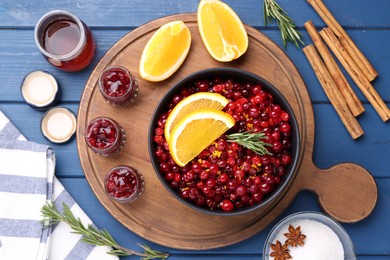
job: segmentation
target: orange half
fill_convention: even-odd
[[[184,117],[173,129],[168,143],[170,152],[174,161],[180,166],[184,166],[198,155],[214,141],[229,129],[234,126],[235,121],[231,115],[216,109],[201,109],[193,112]]]
[[[140,61],[139,69],[140,75],[143,79],[154,82],[165,80],[178,70],[187,56],[191,45],[191,35],[187,26],[181,21],[173,21],[162,26],[156,31],[147,43],[143,51]]]
[[[218,0],[201,0],[198,6],[197,17],[199,31],[203,42],[210,55],[215,59],[222,62],[227,62],[238,58],[245,53],[248,47],[248,37],[244,25],[236,13],[226,4]]]

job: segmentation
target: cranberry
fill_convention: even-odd
[[[197,85],[198,90],[202,92],[207,92],[208,90],[208,82],[207,80],[204,80],[197,82],[196,87]]]
[[[257,95],[260,94],[261,90],[262,90],[261,86],[257,85],[252,88],[252,93],[253,95]]]
[[[259,201],[260,203],[263,199],[263,194],[261,193],[254,193],[252,196],[253,200],[258,203]]]
[[[204,170],[200,173],[199,178],[202,180],[207,180],[209,177],[209,171]]]
[[[182,177],[183,176],[179,173],[175,173],[173,181],[177,183],[179,183],[181,181]]]
[[[235,193],[238,197],[242,197],[246,195],[247,194],[247,190],[246,186],[241,184],[242,185],[238,185],[236,189]]]
[[[173,172],[169,172],[165,174],[165,178],[170,181],[174,180],[174,178],[175,174]]]
[[[280,152],[281,151],[283,147],[281,143],[279,141],[275,141],[274,143],[273,141],[272,147],[273,151],[278,152]]]
[[[176,96],[173,96],[172,100],[172,104],[177,105],[182,99],[183,101],[183,96],[179,95],[174,95]]]
[[[288,165],[290,163],[291,159],[290,155],[286,154],[283,154],[281,160],[282,158],[282,161],[284,165]]]
[[[282,121],[287,122],[288,122],[290,117],[288,113],[284,111],[282,111],[281,113],[281,117],[280,115]]]
[[[245,176],[245,172],[241,169],[237,169],[234,174],[235,176],[235,178],[236,176],[238,180],[243,180]]]
[[[272,184],[268,183],[262,183],[260,186],[260,191],[264,194],[270,193],[271,192],[273,187],[272,188]]]
[[[221,93],[224,89],[224,85],[222,84],[218,84],[220,85],[215,85],[213,88],[214,92],[219,93]]]
[[[219,151],[223,151],[226,150],[227,146],[227,142],[224,140],[219,140],[217,144],[217,148]]]
[[[228,174],[224,173],[225,174],[221,174],[219,177],[219,182],[223,184],[227,183],[229,179],[229,178]]]
[[[202,172],[202,167],[200,163],[198,162],[196,162],[192,164],[191,168],[194,173],[198,173]]]
[[[291,129],[291,127],[289,123],[282,123],[280,126],[280,130],[281,132],[286,134],[290,133]]]
[[[223,200],[220,204],[222,210],[225,211],[231,211],[235,208],[234,207],[233,203],[229,200]]]
[[[215,179],[210,178],[206,180],[206,184],[207,186],[212,188],[215,187],[216,183]]]

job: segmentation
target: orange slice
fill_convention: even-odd
[[[248,37],[244,26],[237,14],[226,4],[218,0],[201,0],[198,6],[197,17],[199,31],[204,44],[211,56],[218,61],[225,62],[231,61],[238,58],[245,53],[248,47]]]
[[[201,109],[193,112],[184,117],[174,128],[172,131],[170,139],[168,142],[170,152],[174,161],[180,166],[184,166],[193,159],[226,131],[235,125],[235,121],[232,116],[222,111],[214,109]]]
[[[189,51],[191,44],[191,35],[187,26],[181,21],[173,21],[162,26],[156,31],[147,43],[143,51],[140,61],[139,69],[140,75],[143,79],[154,82],[165,80],[178,70],[178,69],[184,61]]]
[[[220,94],[216,93],[204,92],[199,92],[189,96],[185,98],[176,105],[169,115],[166,121],[164,131],[164,135],[167,141],[169,141],[171,132],[178,122],[191,112],[201,109],[205,108],[221,110],[227,105],[229,101],[225,97]]]

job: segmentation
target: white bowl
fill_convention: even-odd
[[[356,259],[356,257],[351,239],[343,227],[336,221],[330,217],[318,212],[299,212],[288,216],[275,225],[267,237],[264,245],[263,254],[263,260],[273,259],[274,258],[269,256],[271,252],[271,243],[275,243],[276,238],[283,228],[282,233],[286,233],[288,228],[289,224],[295,222],[299,220],[313,220],[321,223],[325,225],[331,229],[337,236],[339,238],[344,250],[344,260],[352,260]],[[301,227],[302,234],[305,234],[303,230],[305,228]],[[304,244],[303,247],[297,250],[303,250]],[[335,260],[335,259],[326,258],[326,259]],[[308,236],[304,239],[307,240]],[[282,243],[285,241],[281,241]],[[297,228],[296,226],[293,227]],[[291,247],[288,248],[291,249]]]

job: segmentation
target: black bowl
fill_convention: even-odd
[[[154,112],[150,123],[148,145],[151,162],[156,173],[161,182],[168,191],[177,199],[191,208],[209,214],[226,216],[243,214],[264,208],[277,203],[284,197],[296,176],[298,171],[298,164],[300,145],[300,139],[298,125],[293,111],[285,97],[273,86],[268,82],[259,76],[244,70],[232,68],[211,68],[196,72],[184,78],[174,85],[161,99]],[[165,178],[164,174],[160,172],[159,163],[155,154],[156,145],[153,140],[154,132],[160,115],[166,110],[174,95],[180,93],[180,90],[197,81],[203,79],[210,79],[215,77],[230,78],[240,82],[252,82],[261,86],[266,91],[272,95],[275,103],[279,104],[290,115],[291,135],[291,148],[290,146],[291,161],[281,182],[278,186],[259,203],[253,205],[240,208],[229,212],[225,212],[221,210],[213,210],[198,206],[191,202],[182,198],[178,192],[172,188]]]

